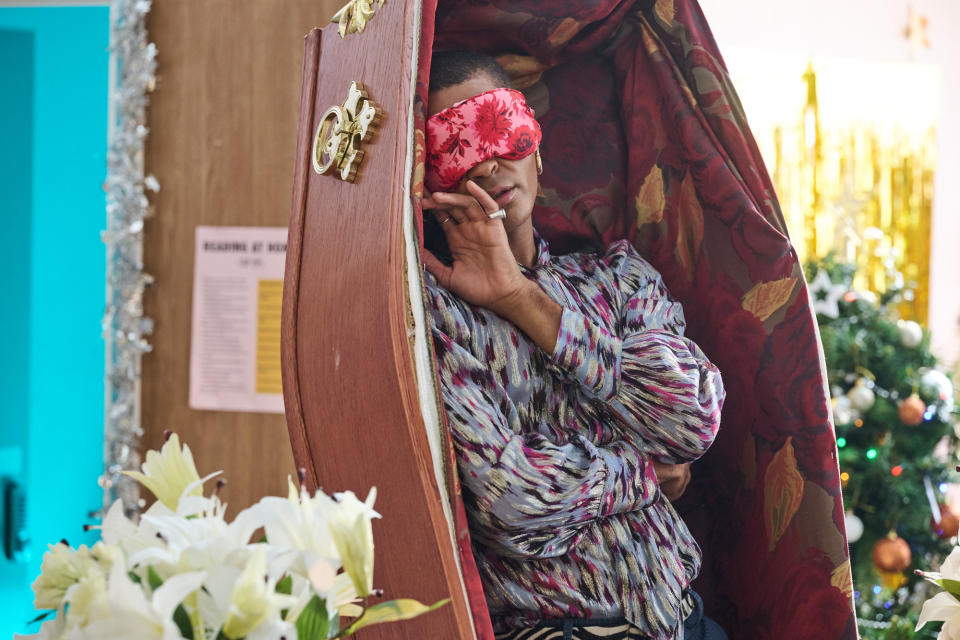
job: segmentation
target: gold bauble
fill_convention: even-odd
[[[898,409],[898,416],[903,423],[908,426],[919,426],[924,420],[924,415],[926,411],[926,405],[916,393],[901,402]]]
[[[873,563],[879,571],[890,573],[903,571],[910,565],[912,554],[909,546],[905,540],[891,533],[890,535],[879,540],[875,545],[872,552]]]
[[[931,517],[931,530],[935,533],[942,539],[948,539],[957,536],[960,529],[960,518],[948,505],[940,505],[941,516],[941,520],[939,524]]]

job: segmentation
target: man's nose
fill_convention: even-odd
[[[491,158],[481,162],[468,171],[467,176],[469,179],[473,179],[487,177],[494,175],[499,170],[499,164],[496,158]]]

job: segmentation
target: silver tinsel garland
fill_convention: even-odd
[[[106,311],[102,323],[105,342],[105,379],[104,472],[99,481],[104,493],[104,510],[116,499],[122,500],[126,514],[133,517],[140,511],[139,485],[120,471],[139,469],[141,427],[140,418],[141,355],[152,349],[146,338],[152,331],[152,320],[143,316],[142,300],[144,289],[152,283],[152,277],[143,270],[143,222],[151,210],[145,191],[157,191],[159,186],[154,176],[144,176],[144,142],[148,132],[145,122],[148,94],[155,87],[156,47],[147,41],[146,20],[151,4],[149,0],[114,0],[111,5],[110,60],[110,103],[106,190],[107,229],[102,234],[107,256]]]

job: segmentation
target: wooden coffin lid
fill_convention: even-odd
[[[372,485],[379,489],[375,507],[384,517],[373,524],[376,547],[375,586],[385,590],[384,598],[412,597],[428,604],[449,596],[451,603],[418,619],[362,630],[362,638],[449,639],[474,637],[445,504],[446,496],[436,462],[436,435],[432,453],[422,408],[427,407],[427,422],[437,423],[433,384],[418,384],[412,342],[425,340],[421,323],[415,337],[412,310],[418,308],[420,285],[416,249],[410,250],[412,212],[408,194],[412,97],[418,47],[420,2],[385,2],[362,33],[340,38],[335,24],[307,35],[282,314],[282,357],[284,400],[295,463],[306,470],[308,485],[331,492],[353,490],[362,500]],[[363,83],[384,114],[378,132],[366,149],[361,172],[354,184],[314,172],[310,156],[319,119],[328,107],[344,103],[352,80]],[[423,349],[419,361],[421,380],[431,370],[422,363]]]

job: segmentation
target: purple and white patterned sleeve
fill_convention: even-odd
[[[506,390],[486,365],[435,327],[434,335],[445,406],[456,451],[460,476],[475,538],[504,555],[545,558],[564,555],[577,540],[584,526],[613,514],[641,509],[659,499],[659,486],[650,458],[624,439],[599,445],[582,436],[558,444],[536,432],[521,432],[517,412]]]
[[[552,363],[568,379],[576,382],[584,395],[601,403],[616,416],[627,432],[640,438],[634,442],[663,463],[691,462],[703,455],[716,436],[724,394],[720,373],[695,343],[683,336],[685,325],[681,306],[672,300],[657,271],[644,261],[625,242],[613,246],[608,254],[620,291],[619,319],[620,337],[589,320],[583,312],[564,308]]]

